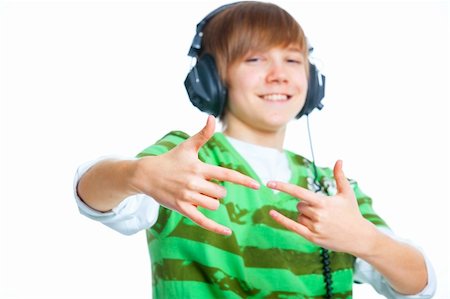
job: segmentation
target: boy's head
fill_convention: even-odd
[[[191,102],[202,111],[218,116],[223,119],[227,97],[227,89],[229,84],[228,71],[233,64],[238,62],[251,52],[259,52],[277,48],[292,47],[300,50],[306,62],[308,58],[308,46],[304,32],[296,20],[285,10],[274,4],[255,1],[242,1],[220,7],[204,18],[197,26],[197,32],[188,55],[197,58],[197,63],[187,76],[185,83]],[[302,111],[298,113],[297,118],[312,111],[316,107],[320,109],[324,91],[324,85],[315,78],[319,76],[314,66],[309,63],[304,64],[306,74],[316,81],[313,88],[308,87],[308,96]],[[309,91],[314,92],[311,97]],[[324,79],[323,75],[320,79]]]
[[[307,59],[308,51],[306,39],[303,30],[294,18],[283,9],[274,4],[254,1],[244,1],[232,5],[223,11],[214,16],[206,25],[203,31],[202,47],[199,55],[200,59],[204,53],[209,53],[214,57],[220,78],[226,87],[227,85],[227,71],[229,66],[244,56],[251,51],[262,51],[277,47],[295,46],[302,50],[303,54]]]

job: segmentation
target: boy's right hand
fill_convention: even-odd
[[[216,210],[219,206],[219,199],[225,197],[227,191],[224,187],[210,181],[212,180],[227,181],[255,189],[259,188],[258,182],[251,178],[233,170],[204,163],[198,159],[198,150],[214,135],[215,125],[215,120],[214,116],[209,116],[205,127],[199,132],[163,155],[157,156],[144,157],[138,160],[133,182],[134,187],[138,192],[147,194],[166,207],[179,212],[207,230],[225,235],[231,235],[230,229],[208,218],[197,209],[197,205],[210,210]]]

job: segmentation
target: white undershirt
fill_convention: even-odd
[[[119,205],[108,212],[100,212],[89,207],[77,195],[76,188],[81,177],[89,168],[98,162],[105,159],[118,157],[101,157],[95,160],[85,163],[78,168],[74,179],[74,194],[80,213],[93,220],[98,221],[119,232],[126,235],[130,235],[151,227],[156,223],[160,205],[152,198],[144,194],[135,195],[126,198]],[[236,149],[252,168],[264,184],[270,180],[274,180],[288,182],[292,172],[289,168],[289,163],[285,152],[270,148],[247,143],[228,137],[226,137],[231,144]],[[419,294],[408,296],[404,296],[395,292],[378,272],[369,264],[363,260],[358,258],[356,259],[354,269],[354,280],[371,284],[377,292],[389,298],[400,299],[426,299],[432,297],[436,289],[436,276],[431,264],[427,257],[424,255],[428,272],[428,285]],[[383,228],[379,228],[379,230],[395,239],[412,245],[420,251],[420,249],[409,241],[401,239],[390,230]]]

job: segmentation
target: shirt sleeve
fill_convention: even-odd
[[[84,163],[77,170],[74,178],[74,182],[73,186],[74,190],[74,196],[78,207],[81,214],[91,219],[99,222],[125,235],[131,235],[136,233],[141,230],[149,228],[154,225],[157,219],[159,210],[159,203],[149,196],[142,194],[134,195],[126,198],[117,206],[110,211],[106,212],[102,212],[89,207],[79,196],[77,192],[77,186],[80,179],[94,164],[106,159],[116,158],[118,157],[100,157],[98,159]]]
[[[354,280],[358,282],[371,284],[374,289],[380,294],[385,296],[386,298],[395,299],[425,299],[432,298],[436,290],[437,281],[435,272],[430,261],[419,247],[415,246],[412,242],[402,239],[397,236],[389,229],[385,227],[378,227],[379,230],[396,240],[406,243],[414,247],[421,252],[424,257],[428,274],[428,282],[426,287],[420,292],[414,295],[406,295],[400,294],[393,289],[380,273],[375,270],[373,266],[361,259],[357,258],[355,264]]]

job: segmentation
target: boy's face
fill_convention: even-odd
[[[225,116],[227,124],[234,121],[239,122],[250,129],[274,132],[285,128],[286,124],[296,116],[304,104],[307,92],[307,78],[305,64],[309,63],[298,48],[281,48],[277,47],[264,51],[249,53],[228,68],[228,99]]]

